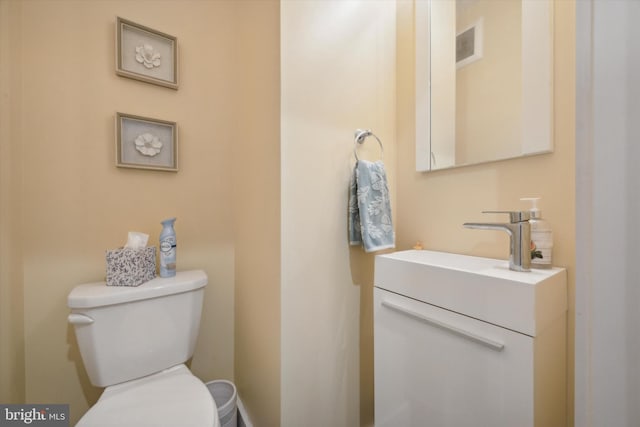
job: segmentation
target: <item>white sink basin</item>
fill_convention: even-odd
[[[509,270],[508,261],[431,251],[411,250],[376,256],[374,286],[430,304],[534,337],[560,316],[565,314],[567,307],[566,284],[566,271],[561,268],[520,272]]]

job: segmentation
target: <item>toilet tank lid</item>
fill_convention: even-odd
[[[206,286],[208,281],[206,273],[200,270],[176,272],[176,276],[169,278],[158,277],[136,287],[118,286],[107,286],[105,282],[88,283],[76,286],[68,295],[67,304],[69,308],[90,308],[111,305],[191,291]]]

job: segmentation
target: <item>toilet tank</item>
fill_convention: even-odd
[[[78,344],[84,365],[92,385],[104,387],[146,376],[185,362],[192,356],[197,339],[207,277],[201,270],[179,272],[173,278],[156,278],[137,287],[108,286],[103,282],[85,284],[75,287],[68,296],[68,305],[71,310],[68,321],[74,326]]]

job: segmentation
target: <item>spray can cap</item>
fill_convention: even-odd
[[[540,199],[540,197],[525,197],[527,198],[522,198],[519,200],[524,201],[530,201],[531,203],[531,207],[529,210],[531,218],[532,219],[537,219],[541,218],[541,212],[537,205],[537,203]]]
[[[171,218],[167,219],[166,219],[160,222],[164,226],[173,226],[174,222],[176,221],[176,217]]]

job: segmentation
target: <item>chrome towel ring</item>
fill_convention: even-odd
[[[382,143],[380,139],[369,129],[368,130],[356,129],[355,134],[354,145],[355,143],[354,150],[354,155],[356,160],[359,160],[357,153],[357,149],[359,144],[363,144],[368,136],[372,136],[376,139],[380,147],[381,151],[381,158],[384,154],[384,148]]]

